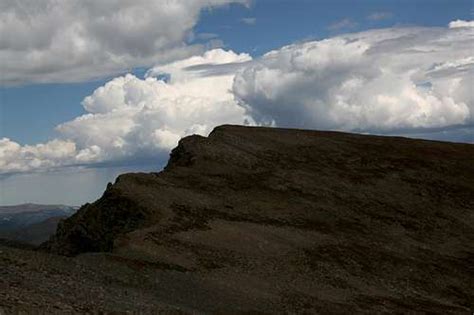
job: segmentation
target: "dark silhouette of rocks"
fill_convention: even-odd
[[[84,205],[77,213],[60,224],[56,234],[40,248],[51,253],[81,258],[83,253],[101,252],[87,258],[108,260],[141,274],[153,275],[141,280],[139,287],[165,306],[177,306],[182,311],[291,313],[404,312],[462,313],[472,311],[474,298],[474,214],[474,145],[330,132],[233,126],[220,126],[207,137],[193,136],[184,138],[173,151],[166,169],[159,173],[122,174],[95,203]]]

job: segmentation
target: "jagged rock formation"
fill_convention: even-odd
[[[110,185],[98,201],[84,206],[74,215],[60,224],[55,236],[41,247],[55,253],[72,256],[86,252],[110,252],[125,259],[164,266],[177,277],[162,290],[174,290],[174,297],[189,308],[206,311],[230,310],[284,312],[405,311],[415,310],[448,313],[466,312],[474,306],[473,268],[474,254],[474,145],[328,132],[230,126],[222,126],[215,129],[209,137],[191,136],[181,140],[163,172],[147,174],[124,174]]]

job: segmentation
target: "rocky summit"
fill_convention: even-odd
[[[76,214],[59,224],[56,234],[40,247],[50,258],[59,253],[64,264],[79,264],[87,270],[104,266],[90,282],[108,276],[104,285],[121,292],[126,285],[130,293],[121,295],[119,302],[107,304],[107,294],[88,307],[112,311],[134,310],[133,303],[126,304],[128,300],[147,297],[140,311],[172,310],[187,313],[352,313],[421,312],[447,314],[469,313],[474,306],[474,145],[342,133],[224,125],[216,128],[208,137],[192,136],[184,138],[172,152],[167,166],[161,173],[122,174],[95,203],[84,205]],[[135,280],[123,280],[124,274]]]

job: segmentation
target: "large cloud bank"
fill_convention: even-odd
[[[415,129],[442,128],[455,125],[474,124],[474,94],[472,89],[474,80],[474,29],[470,23],[457,21],[448,28],[398,28],[375,30],[340,36],[324,40],[292,45],[268,53],[236,77],[233,89],[235,94],[257,123],[277,126],[375,132],[391,132]]]
[[[185,45],[186,37],[190,35],[202,9],[234,2],[246,3],[246,0],[168,0],[164,1],[146,0],[109,0],[105,1],[89,0],[0,0],[0,61],[0,84],[12,84],[30,82],[65,82],[78,81],[124,71],[131,67],[151,65],[159,61],[165,61],[186,56],[197,51],[199,47]]]
[[[374,30],[289,46],[270,52],[255,61],[248,55],[219,49],[150,69],[144,79],[130,75],[120,76],[110,81],[85,98],[82,104],[88,113],[56,127],[61,137],[50,142],[33,146],[22,146],[9,139],[0,139],[0,174],[54,169],[64,166],[124,162],[150,157],[156,158],[157,164],[166,160],[170,149],[175,146],[179,138],[194,133],[205,135],[215,126],[226,123],[356,131],[372,133],[403,134],[424,138],[474,142],[474,96],[472,90],[474,78],[474,29],[469,21],[457,21],[448,28],[397,28]]]
[[[252,120],[245,115],[245,109],[238,106],[231,91],[236,69],[244,65],[251,60],[251,56],[218,49],[206,52],[203,56],[197,56],[151,69],[146,79],[140,79],[130,74],[113,79],[84,99],[83,106],[88,113],[73,120],[62,124],[56,127],[62,138],[34,146],[22,146],[6,138],[0,140],[0,173],[9,173],[53,169],[61,166],[90,164],[128,160],[151,157],[164,160],[181,137],[192,134],[207,135],[214,126],[227,123],[244,124]]]

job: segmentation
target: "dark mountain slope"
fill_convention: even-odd
[[[110,251],[124,258],[168,267],[179,278],[163,290],[174,287],[174,297],[191,309],[207,311],[222,310],[223,305],[229,309],[310,312],[417,310],[447,313],[465,312],[473,307],[474,295],[473,279],[474,241],[474,146],[470,145],[330,132],[223,126],[215,129],[208,138],[193,136],[184,138],[172,153],[168,166],[162,173],[121,175],[96,203],[86,205],[58,227],[56,235],[42,247],[54,253],[73,255],[94,251]],[[195,290],[185,289],[192,282]]]

